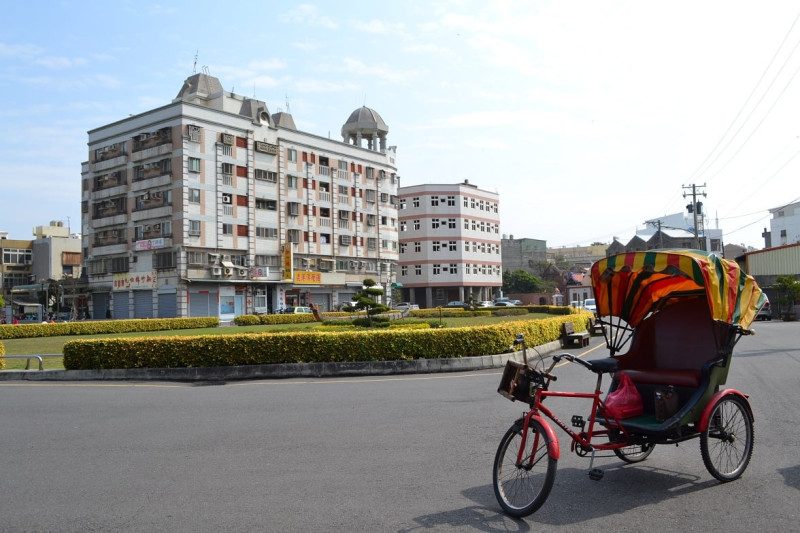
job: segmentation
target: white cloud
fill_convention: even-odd
[[[320,14],[316,6],[308,4],[301,4],[285,13],[280,17],[282,21],[321,27],[331,29],[337,29],[338,25],[329,17]]]
[[[343,70],[348,73],[366,76],[372,76],[387,82],[408,84],[417,76],[417,72],[408,70],[404,71],[397,70],[385,64],[373,66],[369,66],[357,59],[347,57],[342,60],[344,65]]]

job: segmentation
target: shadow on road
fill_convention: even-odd
[[[399,530],[405,532],[446,529],[472,530],[491,533],[500,532],[525,532],[531,530],[531,524],[545,524],[555,526],[568,526],[595,519],[609,516],[661,502],[665,499],[713,488],[720,484],[715,480],[702,479],[698,476],[642,465],[621,465],[604,468],[605,476],[602,481],[593,482],[588,479],[588,470],[575,468],[559,469],[554,487],[548,499],[540,510],[523,520],[514,519],[503,514],[498,505],[491,485],[476,487],[463,492],[464,496],[474,501],[477,505],[421,516],[414,519],[418,526]],[[796,476],[794,472],[789,472],[786,477]],[[580,487],[580,494],[575,493],[575,487]]]

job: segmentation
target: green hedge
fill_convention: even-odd
[[[66,369],[158,368],[231,366],[262,364],[391,360],[465,357],[507,352],[517,333],[524,333],[530,346],[539,345],[560,339],[562,322],[572,321],[576,331],[586,330],[588,315],[570,315],[532,321],[528,320],[510,321],[495,325],[467,328],[429,329],[399,329],[331,332],[324,331],[202,336],[81,340],[68,341],[63,348],[63,364]]]
[[[4,345],[0,341],[0,370],[6,369],[5,368],[6,364],[5,359],[1,356],[5,355],[5,349]]]
[[[190,329],[216,327],[220,324],[218,317],[197,317],[193,318],[134,319],[130,320],[115,320],[37,324],[0,325],[0,339],[7,339],[58,336],[75,335],[86,335],[133,332],[139,332]]]

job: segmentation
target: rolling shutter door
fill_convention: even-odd
[[[134,291],[134,318],[153,318],[153,292],[148,290],[144,290],[140,291]]]
[[[113,294],[113,317],[116,319],[126,319],[130,318],[129,313],[129,292],[117,292]]]

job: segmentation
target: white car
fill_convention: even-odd
[[[585,300],[583,305],[584,309],[593,313],[596,313],[597,310],[596,305],[596,300],[593,298]]]
[[[408,309],[409,310],[418,310],[420,306],[416,304],[412,304],[408,302],[402,302],[392,306],[396,309],[404,311]]]

